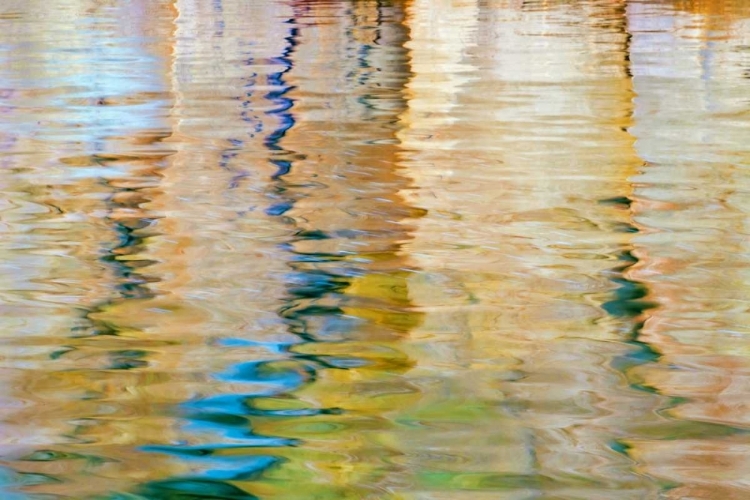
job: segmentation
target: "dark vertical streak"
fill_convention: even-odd
[[[291,19],[286,22],[293,26],[285,40],[287,45],[281,56],[270,59],[272,64],[281,65],[284,69],[268,76],[268,82],[269,86],[278,88],[269,92],[265,97],[278,107],[266,112],[280,120],[280,125],[264,140],[264,146],[271,151],[285,151],[279,144],[289,129],[295,125],[294,115],[290,111],[294,104],[293,100],[285,95],[294,88],[285,84],[284,76],[293,69],[292,55],[297,45],[300,34],[299,30],[295,25],[295,19]],[[274,178],[285,174],[277,173]]]
[[[320,231],[312,230],[305,231],[298,229],[290,241],[281,245],[282,250],[292,255],[289,264],[292,271],[288,278],[288,300],[277,312],[287,323],[290,332],[296,335],[306,342],[313,342],[319,340],[310,330],[309,324],[312,319],[323,317],[339,317],[343,311],[336,306],[320,305],[315,302],[327,295],[339,295],[349,284],[345,277],[326,271],[312,269],[317,265],[340,260],[340,256],[320,253],[306,254],[296,252],[294,248],[295,243],[306,240],[316,240],[325,239],[330,236]],[[297,153],[286,149],[280,144],[285,135],[296,123],[291,111],[295,102],[286,94],[294,88],[285,83],[285,75],[293,69],[292,55],[301,35],[299,28],[293,27],[287,39],[287,48],[282,55],[273,61],[282,65],[284,69],[267,77],[269,86],[277,89],[268,93],[266,97],[278,106],[267,113],[274,115],[279,121],[279,126],[269,135],[264,144],[271,152],[271,163],[278,169],[272,178],[275,183],[271,196],[279,200],[266,210],[267,214],[273,216],[283,216],[289,211],[300,196],[304,196],[299,187],[290,186],[283,178],[292,172],[293,162],[284,158]],[[310,371],[310,377],[315,378],[315,370],[321,367],[331,367],[324,358],[316,356],[304,356],[296,355],[295,358],[303,362]],[[284,223],[295,225],[293,218],[283,217]]]
[[[645,284],[629,277],[629,271],[640,262],[632,252],[633,246],[629,245],[620,252],[617,258],[623,263],[612,270],[611,281],[617,285],[613,298],[601,306],[610,315],[623,320],[624,341],[634,349],[627,355],[615,358],[612,362],[612,366],[621,372],[625,373],[634,366],[657,361],[660,355],[652,346],[640,338],[645,321],[645,313],[658,305],[647,298],[650,292]],[[624,1],[618,11],[618,22],[616,28],[623,37],[622,50],[625,73],[632,86],[633,74],[630,60],[632,36],[628,26],[627,5]],[[619,205],[632,215],[632,199],[624,196],[601,201],[607,203]],[[625,230],[636,233],[639,229],[629,224]],[[630,384],[633,388],[651,391],[639,384]],[[633,121],[633,104],[631,103],[628,118]]]
[[[159,166],[157,161],[138,177],[130,178],[127,187],[119,186],[117,180],[102,179],[101,183],[107,186],[112,192],[107,202],[109,213],[106,219],[109,223],[118,240],[113,246],[105,249],[100,261],[110,270],[114,280],[110,288],[112,294],[90,307],[84,314],[86,321],[83,325],[76,328],[77,335],[83,337],[119,334],[120,327],[108,321],[96,318],[118,304],[132,300],[143,300],[156,296],[147,284],[157,279],[144,274],[144,270],[154,262],[136,256],[144,250],[146,239],[154,235],[149,229],[158,218],[140,207],[151,200],[150,191],[160,182],[160,176],[157,171]],[[110,369],[127,369],[143,367],[148,363],[143,358],[146,352],[137,350],[110,351],[111,362]],[[93,156],[94,161],[103,165],[107,164],[109,160]],[[140,185],[133,185],[134,178],[140,178]]]

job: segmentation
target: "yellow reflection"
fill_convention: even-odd
[[[410,239],[411,217],[420,214],[405,203],[399,192],[410,185],[398,167],[399,147],[392,124],[405,105],[400,91],[409,72],[402,46],[405,40],[402,8],[364,0],[353,5],[313,3],[304,5],[304,15],[299,17],[299,37],[292,56],[294,64],[286,79],[293,88],[295,124],[280,143],[295,158],[291,170],[279,180],[286,197],[295,203],[284,215],[301,234],[320,234],[326,238],[299,238],[291,247],[293,255],[303,257],[292,265],[300,276],[339,276],[344,285],[339,294],[296,299],[286,313],[300,317],[308,334],[321,340],[295,345],[294,354],[344,364],[339,368],[317,368],[314,382],[293,393],[293,399],[257,400],[256,404],[266,407],[290,407],[300,400],[304,407],[326,409],[327,413],[303,418],[253,418],[253,423],[259,433],[302,440],[301,448],[273,450],[288,461],[265,475],[263,481],[247,487],[257,495],[281,495],[287,498],[331,497],[356,498],[371,495],[382,497],[397,480],[390,465],[391,447],[382,439],[391,427],[387,415],[414,402],[419,394],[401,376],[416,362],[405,355],[400,341],[407,332],[421,322],[421,314],[411,310],[409,283],[412,265],[400,249]],[[305,312],[315,307],[341,308],[317,319]],[[324,332],[338,321],[351,325],[347,331]],[[292,486],[301,481],[307,485],[303,492]],[[329,92],[332,81],[340,87],[338,92]],[[347,276],[346,269],[357,271]]]

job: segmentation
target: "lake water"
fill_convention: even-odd
[[[131,0],[4,0],[0,7],[0,495],[5,500],[381,499],[386,500],[750,499],[750,3],[744,0],[402,0]]]

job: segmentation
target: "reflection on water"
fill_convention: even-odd
[[[750,4],[739,0],[520,2],[506,0],[312,1],[9,1],[0,4],[0,224],[1,370],[0,488],[3,499],[196,499],[311,498],[433,499],[746,498],[748,493],[749,285],[747,93]]]

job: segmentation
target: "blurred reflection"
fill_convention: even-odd
[[[401,91],[406,74],[405,53],[397,50],[405,36],[398,7],[360,1],[350,12],[345,5],[296,4],[283,6],[270,3],[263,6],[180,4],[180,20],[202,23],[198,26],[180,25],[176,36],[215,27],[212,44],[177,45],[178,127],[173,140],[186,144],[200,137],[200,154],[208,143],[215,142],[214,152],[196,164],[193,146],[175,154],[164,184],[175,186],[191,202],[181,210],[233,209],[215,218],[222,223],[243,224],[242,232],[227,234],[223,224],[209,241],[189,241],[185,253],[208,245],[206,253],[189,257],[185,265],[195,268],[184,283],[159,283],[173,293],[184,287],[201,295],[202,310],[213,312],[204,330],[216,331],[223,314],[233,314],[245,320],[232,335],[217,331],[215,354],[209,356],[226,364],[211,376],[221,383],[203,386],[182,408],[182,417],[189,420],[187,442],[145,447],[147,451],[170,454],[191,464],[191,472],[135,489],[146,498],[165,498],[179,494],[200,494],[223,498],[336,496],[346,494],[382,496],[385,480],[382,460],[389,452],[374,436],[391,424],[374,414],[372,396],[382,395],[381,412],[398,404],[400,393],[411,394],[398,375],[412,363],[398,348],[398,341],[420,318],[409,309],[406,278],[410,264],[398,253],[410,227],[401,221],[414,214],[397,193],[409,184],[395,169],[397,145],[393,124],[403,107]],[[237,63],[216,69],[234,82],[225,96],[217,95],[211,83],[200,81],[201,57]],[[232,20],[253,18],[254,34],[266,44],[226,42],[226,33],[239,32]],[[236,305],[214,275],[223,269],[231,273],[222,279],[246,288],[265,282],[262,295],[241,290]],[[196,225],[179,230],[186,240],[212,226],[199,211],[186,220]],[[212,175],[217,199],[200,200],[200,175]],[[279,311],[276,320],[248,314],[244,301],[249,299],[259,313]],[[245,277],[237,254],[256,257]],[[215,115],[224,117],[208,130],[203,117]],[[329,90],[333,82],[340,86],[336,93]],[[268,221],[254,230],[248,225]],[[182,206],[176,198],[168,206]],[[219,240],[229,248],[216,248]],[[223,101],[227,109],[217,114]]]
[[[3,330],[0,488],[2,499],[179,499],[328,498],[421,499],[746,498],[747,415],[748,235],[746,108],[750,7],[741,1],[333,0],[226,0],[9,2],[0,4],[0,232],[0,306]]]
[[[649,232],[637,238],[638,252],[643,261],[636,272],[662,304],[646,321],[643,335],[662,353],[658,364],[644,366],[634,374],[641,382],[674,399],[663,415],[684,424],[682,433],[671,435],[669,441],[651,438],[632,441],[632,453],[644,473],[676,485],[667,498],[742,499],[748,495],[745,429],[748,423],[746,388],[748,381],[747,345],[748,305],[748,195],[742,171],[750,152],[742,134],[745,126],[747,67],[742,55],[750,38],[750,11],[746,2],[695,2],[675,2],[678,12],[660,4],[633,3],[627,12],[633,36],[632,58],[637,111],[634,133],[638,138],[638,152],[648,162],[638,181],[636,218]]]
[[[162,434],[150,398],[138,393],[148,378],[147,374],[122,371],[146,366],[148,353],[159,342],[139,341],[140,329],[129,329],[107,316],[129,300],[142,301],[154,296],[147,283],[158,278],[147,273],[150,260],[141,256],[156,216],[144,206],[160,195],[159,172],[170,152],[159,141],[170,134],[167,121],[168,47],[172,14],[170,8],[148,8],[142,1],[119,6],[93,2],[41,4],[35,2],[2,6],[9,9],[10,29],[2,30],[6,61],[0,74],[3,90],[3,166],[6,171],[5,236],[3,246],[7,268],[2,285],[3,304],[7,307],[3,342],[10,350],[4,360],[6,398],[17,403],[4,405],[3,458],[14,469],[2,481],[9,484],[3,498],[13,498],[19,486],[35,498],[85,496],[132,482],[133,478],[162,474],[170,467],[157,464],[148,472],[129,455],[135,433],[145,440],[150,433]],[[135,44],[131,33],[139,34]]]
[[[405,107],[401,90],[408,75],[405,50],[401,49],[406,37],[401,8],[371,0],[350,4],[299,3],[296,7],[296,27],[291,32],[294,49],[285,54],[291,69],[277,79],[289,85],[289,93],[273,95],[288,125],[266,141],[278,169],[267,212],[294,229],[294,235],[284,247],[289,253],[288,300],[279,312],[301,342],[291,346],[298,368],[313,382],[292,393],[254,399],[254,425],[261,432],[300,442],[301,450],[284,450],[285,465],[266,474],[255,492],[288,498],[332,497],[383,498],[397,478],[390,474],[390,447],[379,437],[394,424],[382,416],[414,399],[416,391],[400,376],[413,362],[401,351],[400,340],[421,318],[410,309],[407,278],[412,266],[400,251],[411,226],[404,220],[419,214],[405,204],[398,192],[410,185],[397,169],[398,144],[394,123]],[[307,486],[301,491],[296,483],[301,481]]]
[[[405,431],[400,443],[429,443],[434,455],[408,458],[421,490],[430,492],[430,498],[475,498],[478,492],[501,492],[501,498],[530,498],[549,494],[557,498],[643,498],[653,493],[653,485],[629,471],[631,463],[615,443],[629,432],[621,417],[648,419],[659,399],[630,389],[619,371],[645,350],[636,341],[643,304],[639,284],[625,276],[633,261],[629,179],[640,165],[628,129],[632,124],[632,92],[627,61],[628,38],[624,6],[618,2],[582,4],[574,11],[565,3],[533,8],[503,1],[482,5],[471,2],[416,2],[411,10],[412,39],[410,46],[415,75],[409,84],[408,129],[402,133],[409,169],[420,189],[413,191],[414,203],[429,209],[408,249],[425,272],[415,279],[414,300],[429,313],[417,336],[421,363],[413,373],[435,387],[424,404],[403,411],[423,429]]]

